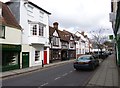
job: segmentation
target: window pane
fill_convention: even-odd
[[[37,25],[34,25],[33,28],[33,35],[37,35]]]
[[[39,61],[40,59],[40,51],[35,51],[35,61]]]
[[[1,26],[0,24],[0,38],[4,38],[5,36],[5,26]]]
[[[44,32],[44,27],[41,25],[39,25],[39,36],[43,36]]]

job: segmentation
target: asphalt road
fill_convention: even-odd
[[[84,70],[76,71],[73,67],[73,63],[68,63],[64,64],[61,65],[57,66],[56,66],[41,70],[41,71],[31,73],[26,75],[22,75],[20,76],[7,79],[5,79],[2,81],[2,85],[5,86],[84,86],[86,83],[94,73],[96,71],[94,70],[95,71],[88,70]]]

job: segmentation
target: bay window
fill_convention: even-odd
[[[44,29],[45,27],[43,25],[39,24],[30,24],[31,27],[30,28],[31,32],[30,35],[35,36],[44,36]]]

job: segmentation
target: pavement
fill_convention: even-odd
[[[99,67],[98,67],[96,71],[93,75],[88,81],[86,85],[87,86],[112,86],[117,87],[119,86],[120,88],[120,78],[119,80],[120,76],[120,72],[119,74],[120,70],[120,67],[117,67],[116,64],[115,59],[115,55],[113,54],[111,55],[103,61],[103,60],[100,59],[100,63],[101,62]],[[45,65],[43,66],[45,67],[39,66],[38,66],[27,68],[15,70],[5,72],[1,73],[0,74],[0,79],[5,78],[14,77],[12,76],[17,76],[29,73],[34,71],[38,71],[43,69],[43,70],[49,67],[57,66],[58,65],[68,63],[74,61],[74,59],[71,60],[63,61],[52,63]]]
[[[118,68],[120,67],[117,67],[115,60],[115,55],[113,54],[111,55],[102,62],[98,68],[96,72],[89,81],[87,85],[88,86],[107,86],[118,87],[119,86],[120,88],[119,83],[119,78],[118,77],[120,76],[118,72]]]

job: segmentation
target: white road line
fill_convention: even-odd
[[[72,71],[68,72],[70,73],[74,72]]]
[[[61,79],[60,78],[62,77],[58,77],[53,80]]]
[[[69,73],[66,73],[61,76],[65,76]]]
[[[44,86],[48,84],[49,83],[45,83],[40,86]]]

